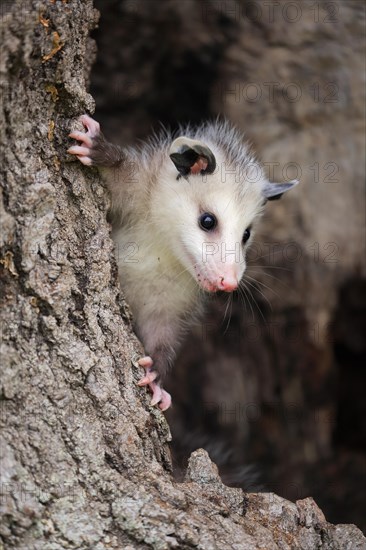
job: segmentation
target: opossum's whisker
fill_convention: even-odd
[[[247,274],[245,274],[246,277],[255,283],[262,286],[267,289],[269,290],[278,297],[280,297],[279,294],[270,287],[262,282],[254,278]],[[265,295],[262,293],[261,293],[260,289],[257,289],[263,296],[266,300],[267,299]]]
[[[247,280],[246,283],[245,288],[249,295],[251,299],[251,303],[253,302],[264,322],[265,322],[265,318],[260,307],[259,306],[256,299],[255,298],[251,289],[247,286],[248,282]],[[255,320],[254,312],[253,310],[253,317]]]
[[[249,281],[246,281],[249,286],[250,286],[264,298],[268,304],[271,310],[272,312],[273,310],[272,305],[269,300],[261,290],[255,285]],[[257,282],[256,280],[255,282]]]
[[[280,278],[267,273],[264,271],[256,270],[252,270],[250,265],[249,267],[248,265],[248,272],[257,274],[269,277],[274,280],[278,282],[282,285],[287,288],[289,288],[290,287],[286,284],[282,282]]]
[[[248,270],[249,272],[250,273],[246,272],[245,275],[245,276],[249,277],[249,273],[251,274],[254,273],[256,276],[257,277],[252,279],[254,280],[263,286],[264,286],[264,283],[260,280],[258,280],[257,276],[266,275],[258,271],[251,271]],[[271,277],[271,279],[273,279],[279,283],[282,284],[280,279],[279,279],[275,277]],[[281,285],[285,288],[289,288],[288,285]]]
[[[228,305],[230,305],[230,310],[228,320],[226,327],[225,331],[224,329],[224,333],[225,335],[229,327],[231,319],[232,313],[233,298],[233,294],[231,292],[229,295],[228,301]],[[227,309],[226,307],[225,315],[226,315]],[[224,318],[225,320],[225,317]]]
[[[244,281],[240,281],[238,288],[239,295],[244,305],[246,312],[247,310],[247,305],[251,306],[249,300],[245,291]],[[253,312],[252,310],[252,314],[253,316]]]
[[[252,291],[251,290],[247,285],[251,286],[257,290],[249,281],[246,281],[245,289],[246,288],[252,298],[254,303],[258,310],[264,322],[266,323],[266,320],[254,296]]]
[[[253,322],[255,319],[255,317],[254,312],[252,307],[250,298],[248,298],[247,291],[247,290],[245,287],[245,283],[242,281],[238,288],[239,292],[244,304],[246,311],[247,309],[247,303],[249,306],[251,311]]]
[[[226,301],[226,305],[224,313],[223,320],[222,322],[224,323],[224,321],[225,321],[229,306],[230,302],[230,298],[233,296],[230,294],[229,294]]]

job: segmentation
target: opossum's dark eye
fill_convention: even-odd
[[[213,214],[209,213],[203,213],[199,218],[199,224],[202,229],[206,231],[209,231],[215,228],[217,224],[217,219]]]
[[[242,241],[244,245],[249,239],[251,234],[251,232],[250,228],[247,228],[244,232]]]

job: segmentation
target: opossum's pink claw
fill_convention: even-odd
[[[80,141],[85,144],[86,147],[91,148],[92,146],[92,140],[88,133],[83,132],[75,130],[69,134],[69,137],[78,141]]]
[[[89,135],[93,137],[99,134],[100,130],[100,124],[88,115],[81,115],[80,120],[84,126],[88,129]]]
[[[152,391],[153,396],[152,394],[151,406],[154,406],[159,403],[162,399],[162,390],[160,386],[157,383],[153,382],[152,383],[148,385]]]
[[[149,386],[153,394],[151,402],[152,406],[159,404],[159,408],[163,411],[167,410],[171,405],[172,400],[170,394],[164,390],[156,383],[152,382]]]
[[[159,403],[159,408],[163,411],[167,410],[171,405],[172,401],[171,395],[169,393],[162,389],[162,397],[160,402]]]
[[[73,146],[68,149],[68,153],[70,154],[74,154],[78,156],[85,156],[89,155],[90,151],[90,149],[86,147],[78,146]]]

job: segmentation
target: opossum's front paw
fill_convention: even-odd
[[[137,363],[144,368],[145,368],[146,372],[145,376],[138,382],[138,386],[144,386],[148,385],[151,390],[152,394],[152,398],[151,403],[152,406],[159,404],[159,408],[163,411],[167,410],[171,405],[172,400],[170,394],[161,388],[159,384],[154,381],[157,377],[157,372],[153,370],[153,360],[148,356],[141,358]]]
[[[96,121],[87,115],[80,116],[80,120],[84,126],[87,130],[87,132],[75,131],[71,132],[68,136],[82,143],[82,145],[77,146],[73,146],[67,150],[70,155],[71,154],[76,155],[82,164],[89,166],[93,165],[92,154],[93,143],[93,139],[100,135],[100,124]]]

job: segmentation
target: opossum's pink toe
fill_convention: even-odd
[[[90,136],[86,133],[79,131],[74,131],[69,134],[70,139],[71,138],[82,142],[88,147],[91,148],[92,146],[92,140]]]
[[[146,356],[138,360],[138,365],[146,369],[146,373],[145,375],[138,383],[139,386],[144,386],[150,384],[155,380],[157,376],[157,372],[152,370],[153,362],[152,358],[148,356]]]
[[[68,149],[68,153],[70,154],[81,155],[85,156],[89,155],[90,151],[90,149],[86,147],[78,146],[73,146]]]
[[[172,401],[171,395],[167,392],[164,390],[162,390],[162,396],[161,400],[159,404],[159,408],[163,411],[167,410],[171,405]]]
[[[79,159],[81,163],[87,166],[91,166],[93,163],[92,159],[88,157],[84,156],[78,156]]]
[[[151,406],[155,406],[157,404],[162,400],[162,390],[159,385],[153,382],[149,385],[152,391],[153,395],[152,394]]]
[[[94,136],[98,134],[100,131],[100,124],[96,121],[87,115],[81,115],[80,120],[85,127],[87,128],[90,133],[90,135]]]
[[[144,357],[138,360],[138,364],[143,367],[146,368],[151,368],[153,364],[153,361],[151,357],[147,356]]]
[[[172,400],[170,394],[164,390],[156,383],[152,382],[149,386],[153,394],[151,402],[151,406],[154,406],[158,404],[161,411],[167,410],[171,405]]]
[[[143,386],[147,385],[151,383],[155,380],[157,376],[157,372],[153,371],[148,371],[146,375],[137,383],[139,386]]]

